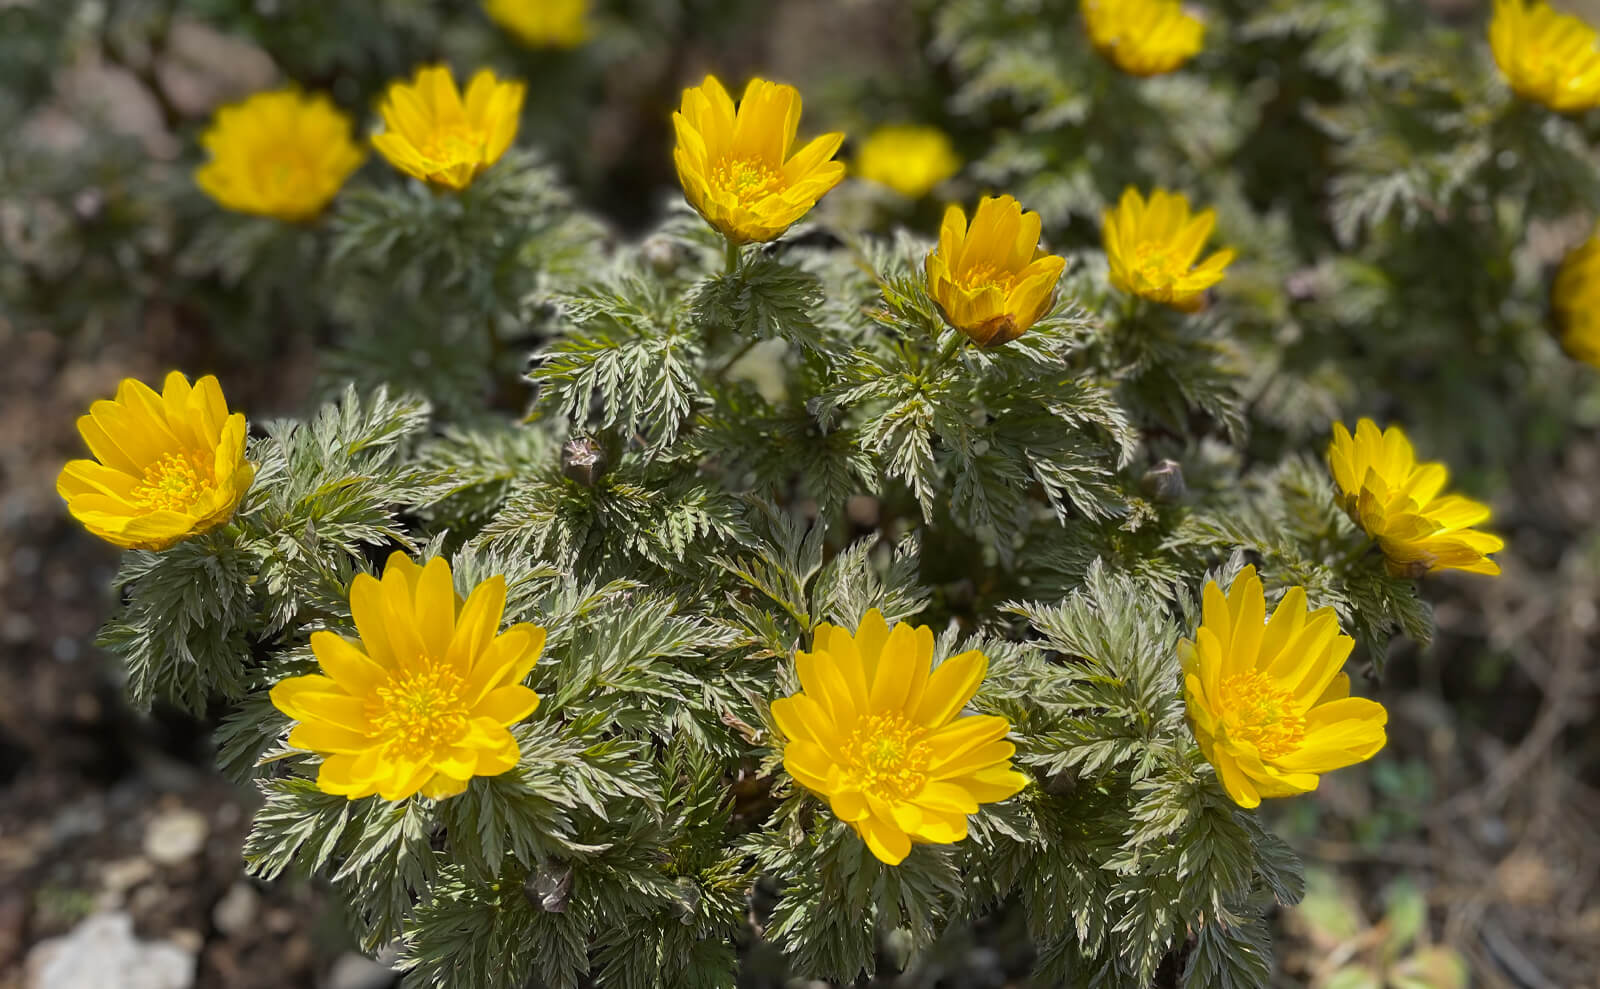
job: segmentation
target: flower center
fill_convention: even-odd
[[[715,166],[710,177],[711,184],[720,191],[731,195],[743,204],[753,204],[771,196],[780,194],[786,186],[783,176],[758,158],[748,157],[733,159],[724,159]]]
[[[1281,688],[1263,673],[1253,672],[1227,677],[1219,686],[1228,737],[1253,743],[1263,758],[1273,758],[1287,754],[1297,748],[1305,733],[1304,717],[1291,692]]]
[[[418,672],[400,673],[375,690],[377,700],[369,703],[369,718],[377,732],[388,740],[391,747],[406,755],[414,757],[426,756],[459,740],[467,726],[467,707],[463,695],[465,683],[453,670],[422,656],[423,668]]]
[[[931,751],[925,741],[926,729],[913,724],[901,713],[868,715],[861,719],[843,746],[845,768],[859,790],[885,798],[904,799],[922,791],[931,759]]]
[[[475,129],[465,126],[454,126],[431,131],[417,149],[426,159],[444,166],[470,162],[477,162],[483,157],[484,135]]]
[[[990,286],[995,286],[1004,294],[1009,293],[1016,280],[1016,273],[1002,268],[991,262],[981,262],[970,266],[963,279],[964,286],[968,291],[975,292]]]
[[[323,173],[308,157],[291,148],[278,148],[276,152],[261,156],[256,167],[256,179],[259,188],[280,196],[304,197],[307,190],[319,188],[322,184],[321,177]]]
[[[1157,288],[1169,286],[1178,274],[1170,246],[1160,242],[1146,242],[1138,245],[1134,254],[1133,265],[1138,279],[1148,286]]]
[[[129,497],[133,503],[147,509],[186,513],[215,489],[211,468],[198,453],[187,452],[169,453],[144,468],[142,482],[134,486]]]

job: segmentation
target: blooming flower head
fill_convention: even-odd
[[[245,459],[246,423],[243,413],[230,414],[216,377],[202,376],[192,387],[184,375],[175,371],[167,375],[162,394],[131,378],[122,380],[114,400],[95,401],[77,427],[95,458],[68,462],[58,476],[57,489],[71,513],[94,535],[125,549],[160,550],[221,525],[231,519],[254,478],[255,466]]]
[[[1552,289],[1552,306],[1562,346],[1573,357],[1600,368],[1600,235],[1596,235],[1569,252],[1559,268]]]
[[[1577,112],[1600,106],[1600,50],[1596,30],[1577,17],[1555,11],[1539,0],[1495,0],[1489,36],[1493,56],[1513,91],[1521,97],[1560,112]]]
[[[916,125],[883,126],[872,133],[863,144],[857,157],[856,170],[863,178],[881,184],[910,199],[919,199],[959,170],[961,163],[945,134],[936,128]]]
[[[816,628],[812,652],[798,651],[795,663],[803,692],[772,702],[772,714],[785,741],[784,768],[804,786],[827,799],[836,817],[850,824],[878,859],[892,865],[902,862],[914,842],[946,844],[967,836],[968,818],[984,803],[1006,800],[1024,788],[1029,778],[1010,767],[1015,746],[1004,740],[1010,725],[1000,716],[959,715],[981,685],[989,661],[978,651],[963,652],[931,670],[934,638],[930,628],[897,623],[891,631],[878,609],[867,612],[854,636],[844,629],[823,623]]]
[[[1048,311],[1054,299],[1055,286],[1065,266],[1064,258],[1044,253],[1038,246],[1041,224],[1038,213],[1023,211],[1018,201],[1009,195],[981,199],[969,227],[964,211],[959,206],[949,205],[943,218],[938,246],[925,258],[927,286],[950,324],[981,346],[997,346],[1018,338]]]
[[[1342,423],[1334,423],[1334,437],[1327,455],[1342,507],[1379,545],[1386,556],[1391,574],[1408,577],[1451,568],[1495,576],[1501,568],[1487,555],[1504,548],[1502,539],[1472,527],[1490,519],[1489,506],[1461,496],[1440,494],[1449,478],[1447,468],[1441,463],[1417,463],[1412,444],[1399,427],[1392,426],[1381,432],[1371,419],[1361,419],[1353,437]]]
[[[1110,282],[1119,290],[1190,313],[1204,308],[1206,290],[1220,281],[1237,253],[1231,249],[1218,250],[1196,265],[1200,252],[1215,226],[1216,212],[1210,208],[1191,216],[1190,205],[1184,195],[1157,188],[1146,201],[1134,187],[1126,188],[1116,209],[1103,213],[1103,239],[1110,269]]]
[[[511,32],[526,45],[536,48],[575,48],[587,41],[589,36],[588,16],[592,0],[485,0],[485,9],[493,20]]]
[[[211,159],[195,171],[195,180],[202,190],[227,209],[295,222],[307,220],[319,214],[365,157],[351,135],[351,121],[324,96],[287,89],[256,94],[243,101],[217,110],[212,126],[200,138]]]
[[[819,136],[791,155],[801,113],[801,97],[794,87],[752,78],[737,107],[719,81],[709,74],[701,85],[684,90],[681,108],[672,115],[678,141],[673,156],[686,199],[709,223],[736,244],[773,241],[808,212],[819,199],[843,179],[845,166],[831,159],[844,139],[842,132]]]
[[[1092,44],[1101,55],[1127,74],[1144,77],[1175,71],[1202,49],[1204,22],[1184,11],[1179,0],[1081,0],[1080,7]]]
[[[1309,611],[1303,587],[1288,589],[1268,623],[1263,586],[1253,567],[1245,567],[1225,596],[1216,581],[1208,582],[1204,592],[1203,621],[1193,641],[1185,639],[1178,644],[1189,721],[1197,741],[1230,797],[1242,807],[1257,807],[1263,797],[1288,797],[1318,788],[1319,775],[1369,759],[1385,745],[1386,710],[1375,701],[1350,697],[1350,678],[1340,670],[1355,641],[1341,632],[1333,608]]]
[[[381,580],[366,574],[357,575],[350,589],[350,607],[360,638],[356,642],[326,630],[313,632],[310,643],[322,673],[283,679],[269,693],[274,706],[299,722],[287,737],[289,746],[324,754],[316,784],[321,791],[354,799],[374,795],[394,802],[418,794],[437,799],[460,794],[474,777],[499,775],[518,763],[520,747],[508,728],[530,716],[541,698],[522,683],[537,662],[545,641],[545,629],[521,623],[499,633],[506,593],[504,577],[494,576],[476,586],[464,603],[456,594],[449,564],[439,557],[420,567],[399,551],[389,557]]]
[[[372,137],[373,144],[396,169],[436,186],[456,190],[465,189],[475,177],[499,160],[511,143],[517,130],[526,87],[520,82],[499,81],[490,69],[481,69],[473,76],[463,99],[449,70],[441,65],[420,69],[412,82],[392,83],[380,108],[386,130]]]

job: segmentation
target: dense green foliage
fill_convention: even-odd
[[[1177,75],[1136,81],[1100,60],[1081,36],[1074,5],[1043,0],[963,0],[907,6],[927,46],[896,82],[863,71],[805,118],[860,119],[845,90],[877,94],[881,106],[936,111],[971,160],[953,195],[1005,190],[1044,216],[1046,243],[1070,260],[1053,312],[1012,345],[978,351],[945,325],[920,273],[934,227],[865,229],[825,207],[776,245],[747,247],[730,266],[720,238],[681,206],[640,236],[621,237],[573,195],[596,192],[577,133],[608,67],[652,44],[653,24],[687,37],[721,4],[618,2],[593,48],[536,61],[447,3],[208,3],[185,14],[256,42],[287,76],[363,108],[389,79],[432,57],[502,62],[540,85],[516,150],[459,197],[432,194],[371,161],[314,227],[226,215],[127,138],[94,132],[68,154],[22,141],[0,146],[0,317],[95,341],[159,304],[214,334],[216,363],[263,359],[289,326],[322,344],[326,403],[302,420],[252,421],[257,480],[233,524],[164,552],[125,555],[121,605],[101,641],[125,666],[133,699],[217,713],[220,767],[265,796],[244,853],[255,875],[318,874],[333,883],[365,948],[397,941],[418,986],[731,986],[747,941],[771,941],[799,976],[849,981],[878,964],[889,941],[919,952],[999,904],[1020,905],[1037,948],[1040,985],[1148,986],[1164,965],[1188,987],[1264,986],[1272,964],[1266,912],[1302,895],[1297,857],[1220,787],[1186,725],[1175,644],[1194,629],[1201,583],[1255,561],[1272,594],[1298,584],[1361,642],[1351,672],[1381,668],[1392,638],[1430,638],[1426,584],[1391,576],[1335,502],[1322,455],[1331,421],[1369,415],[1413,428],[1426,457],[1448,460],[1487,495],[1519,443],[1552,444],[1592,407],[1588,370],[1565,359],[1543,328],[1550,252],[1534,236],[1596,206],[1595,123],[1514,101],[1495,74],[1477,21],[1445,25],[1419,5],[1353,0],[1211,3],[1207,50]],[[315,665],[306,642],[316,628],[353,633],[347,586],[394,549],[451,559],[461,591],[493,573],[508,578],[507,618],[550,629],[518,768],[449,800],[349,801],[317,791],[266,689]],[[972,837],[886,867],[781,769],[767,702],[797,689],[791,658],[820,621],[853,627],[868,608],[935,627],[939,656],[981,647],[992,664],[975,709],[1007,717],[1032,787],[974,817]],[[1221,214],[1217,240],[1242,252],[1209,311],[1192,317],[1125,300],[1108,287],[1098,216],[1127,185],[1175,187]],[[143,73],[135,40],[165,29],[159,3],[0,6],[0,120],[11,130],[51,97],[50,69],[101,36]],[[637,142],[632,154],[669,160],[668,146]],[[776,890],[775,905],[751,906],[757,884]]]

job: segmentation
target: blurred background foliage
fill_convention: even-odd
[[[1508,544],[1502,581],[1441,580],[1429,587],[1439,631],[1426,651],[1399,641],[1375,695],[1391,708],[1391,745],[1378,763],[1326,780],[1319,795],[1266,811],[1316,871],[1304,905],[1283,918],[1282,985],[1406,987],[1521,986],[1586,986],[1600,964],[1600,735],[1588,728],[1600,675],[1593,658],[1600,583],[1600,397],[1595,370],[1565,357],[1547,328],[1552,266],[1591,229],[1600,199],[1597,116],[1556,116],[1512,98],[1482,41],[1489,5],[1468,0],[1218,0],[1205,4],[1207,47],[1183,72],[1147,81],[1128,78],[1094,55],[1068,0],[612,0],[596,4],[591,39],[576,49],[530,49],[460,0],[0,0],[0,342],[8,354],[0,387],[0,633],[0,874],[27,879],[0,895],[0,972],[20,973],[27,945],[68,927],[130,840],[110,825],[115,787],[132,807],[241,803],[207,774],[206,719],[132,716],[87,643],[107,604],[109,556],[64,522],[48,482],[76,446],[71,419],[124,374],[148,379],[169,366],[219,373],[251,417],[300,412],[347,381],[426,387],[450,420],[526,411],[525,355],[548,334],[547,303],[613,247],[655,227],[677,201],[669,118],[682,88],[710,70],[731,81],[757,72],[801,87],[808,131],[845,130],[845,159],[878,124],[927,123],[948,133],[965,167],[918,202],[853,180],[824,202],[814,233],[902,225],[929,237],[944,203],[1005,190],[1045,217],[1045,242],[1072,262],[1064,287],[1091,310],[1110,306],[1082,273],[1101,270],[1100,214],[1127,185],[1175,187],[1221,214],[1216,241],[1241,250],[1200,341],[1150,325],[1166,368],[1223,346],[1245,403],[1211,415],[1249,423],[1242,452],[1208,446],[1179,424],[1158,439],[1233,485],[1291,451],[1321,449],[1329,420],[1363,415],[1404,424],[1426,456],[1447,461],[1465,491],[1491,501]],[[286,81],[329,93],[367,134],[386,84],[431,61],[493,68],[529,83],[517,154],[457,201],[409,189],[375,157],[318,229],[223,213],[192,184],[200,134],[218,105]],[[211,875],[158,879],[174,900],[150,924],[206,932],[202,971],[240,973],[226,985],[305,985],[330,951],[309,924],[315,889],[273,891],[292,937],[313,945],[279,983],[240,960],[270,949],[215,919],[237,873],[224,824],[214,822],[222,847]],[[84,833],[62,823],[63,808],[102,814],[76,870],[44,863]],[[1011,950],[1002,917],[949,949],[953,957]],[[492,245],[437,237],[441,222],[469,236],[496,230]],[[1181,381],[1145,381],[1152,409]]]

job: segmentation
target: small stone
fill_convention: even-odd
[[[352,952],[346,952],[335,961],[325,984],[327,989],[387,989],[395,984],[396,974],[393,970],[365,956]]]
[[[93,914],[64,936],[40,942],[30,951],[25,966],[24,989],[189,989],[195,983],[197,954],[169,941],[142,941],[134,936],[132,916],[120,911]]]
[[[151,878],[155,871],[151,861],[140,856],[107,863],[101,870],[101,885],[106,891],[119,895],[125,894],[130,890]]]
[[[204,815],[192,810],[181,808],[160,813],[148,825],[144,836],[143,849],[146,855],[157,864],[170,867],[178,865],[197,855],[203,847],[209,832],[209,823]]]
[[[848,517],[853,524],[866,528],[873,528],[877,526],[880,516],[880,504],[877,498],[866,495],[854,495],[849,497],[846,503],[846,512]]]
[[[254,926],[259,910],[260,896],[249,883],[239,882],[233,885],[215,905],[212,915],[213,924],[220,932],[231,937],[241,937]]]

